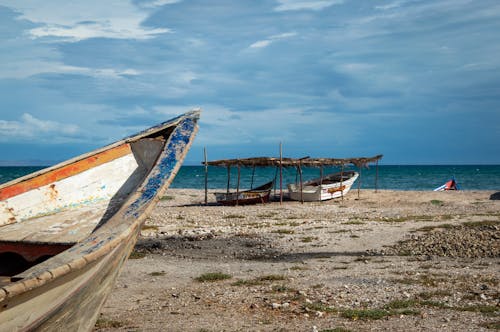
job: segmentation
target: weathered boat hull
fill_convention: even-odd
[[[216,193],[216,200],[219,204],[224,205],[230,206],[239,205],[249,205],[261,203],[265,203],[269,202],[270,194],[270,190],[265,192],[247,192],[243,194],[237,195],[234,193],[227,194],[221,193]]]
[[[224,205],[230,206],[239,205],[248,205],[261,203],[265,203],[269,202],[270,195],[274,182],[270,180],[270,182],[256,188],[239,192],[235,192],[225,193],[221,192],[219,193],[215,193],[217,203]]]
[[[99,311],[111,290],[124,262],[134,247],[142,224],[148,214],[174,178],[196,134],[199,112],[191,112],[104,148],[7,184],[0,186],[0,196],[4,205],[9,207],[10,211],[0,219],[0,239],[11,236],[8,230],[26,224],[45,221],[52,215],[66,214],[72,216],[86,206],[107,199],[105,208],[93,214],[97,221],[93,231],[68,249],[22,272],[0,279],[0,331],[90,331],[98,318]],[[48,199],[45,194],[52,188],[64,188],[63,182],[74,176],[76,180],[73,184],[82,183],[78,177],[87,176],[88,169],[81,170],[78,165],[82,166],[81,161],[90,162],[107,151],[115,151],[130,143],[136,167],[119,180],[114,193],[103,187],[100,199],[90,200],[79,194],[70,199],[67,195],[46,206],[46,210],[34,211],[25,200],[16,200],[17,195],[28,195],[32,191],[39,192],[38,202]],[[56,230],[48,235],[64,234],[65,240],[72,241],[71,235],[79,229],[73,224],[50,224]],[[114,156],[102,164],[107,167],[121,165],[118,159],[131,155],[126,153],[122,156]],[[78,170],[68,176],[57,177],[53,175],[67,172],[74,164]],[[90,186],[95,186],[99,181],[91,181]],[[160,140],[162,148],[158,149],[159,144],[153,140]],[[82,215],[87,215],[89,211],[84,210]],[[66,233],[64,226],[71,230]],[[10,240],[11,246],[17,242]],[[103,173],[97,170],[97,176]],[[36,245],[37,241],[29,243]]]
[[[302,190],[300,184],[288,184],[289,198],[293,200],[310,202],[328,200],[341,197],[347,194],[358,177],[360,175],[356,172],[350,172],[344,181],[330,183],[320,184],[318,179],[313,180],[303,183]],[[325,177],[325,178],[338,176],[339,172]]]
[[[95,308],[101,308],[105,300],[109,294],[125,260],[136,241],[130,241],[120,245],[111,253],[83,267],[42,286],[17,297],[8,303],[8,308],[2,314],[3,323],[0,327],[2,331],[32,330],[41,331],[88,331],[92,329],[98,317],[100,311]],[[28,314],[37,319],[29,319]]]

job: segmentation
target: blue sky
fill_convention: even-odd
[[[197,165],[203,158],[203,147],[207,148],[209,159],[278,155],[281,141],[285,157],[352,157],[384,154],[384,164],[407,164],[500,163],[500,2],[483,0],[400,0],[378,1],[322,0],[144,0],[70,1],[0,0],[0,163],[54,163],[104,145],[196,107],[203,109],[199,133],[186,162]]]

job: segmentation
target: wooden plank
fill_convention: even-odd
[[[35,242],[74,243],[79,241],[87,236],[93,231],[104,214],[106,210],[108,202],[100,202],[89,206],[83,206],[79,209],[62,211],[56,214],[34,218],[18,223],[11,224],[0,227],[0,241],[18,241]]]

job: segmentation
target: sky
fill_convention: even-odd
[[[280,143],[285,157],[326,157],[339,158],[384,155],[383,164],[500,164],[500,2],[496,0],[389,0],[385,1],[339,0],[96,0],[76,1],[0,0],[0,164],[52,164],[103,146],[195,108],[202,108],[199,132],[184,164],[200,165],[205,147],[209,160],[279,155]]]

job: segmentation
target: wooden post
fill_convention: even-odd
[[[255,164],[253,164],[252,175],[251,180],[251,184],[250,189],[253,189],[254,178],[255,170]]]
[[[322,188],[323,172],[323,166],[321,163],[320,168],[320,181],[319,186],[320,192],[319,199],[320,203],[322,201],[321,197],[322,195]]]
[[[362,169],[363,165],[360,165],[358,169],[359,169],[359,176],[357,192],[358,196],[358,200],[360,197],[360,191],[361,183],[362,173]]]
[[[229,164],[227,167],[228,174],[227,189],[227,194],[229,194],[230,179],[231,175],[231,167]]]
[[[303,183],[302,174],[301,163],[299,163],[298,167],[298,171],[300,179],[300,195],[302,205],[304,203],[303,196]]]
[[[239,197],[240,181],[240,165],[238,162],[237,177],[237,182],[236,199],[236,205],[238,205],[239,201]]]
[[[279,167],[275,167],[275,174],[273,180],[273,184],[274,192],[273,197],[276,197],[277,184],[278,168]]]
[[[206,146],[204,149],[205,173],[205,205],[208,205],[208,168],[207,159],[207,155]]]
[[[341,197],[342,201],[344,200],[343,189],[342,190],[343,184],[343,177],[344,165],[343,162],[341,166],[340,181]]]
[[[376,165],[376,169],[375,184],[375,193],[377,193],[378,189],[378,160],[377,158]]]
[[[283,190],[282,186],[283,182],[282,163],[282,144],[280,141],[280,166],[279,164],[280,170],[280,205],[282,205],[283,201]]]

